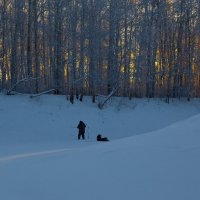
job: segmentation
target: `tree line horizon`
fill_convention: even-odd
[[[25,93],[39,93],[53,89],[59,94],[84,95],[96,96],[100,94],[105,95],[112,93],[117,96],[136,97],[170,97],[177,98],[184,97],[191,98],[200,96],[200,0],[0,0],[0,90],[7,90],[16,85],[15,91]]]

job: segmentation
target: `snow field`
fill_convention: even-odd
[[[75,200],[112,200],[131,199],[144,200],[200,200],[200,125],[199,104],[197,100],[192,102],[175,102],[168,105],[158,100],[150,101],[133,99],[133,101],[117,100],[101,111],[97,109],[96,105],[90,103],[90,99],[85,99],[83,103],[77,102],[73,106],[61,96],[45,96],[32,100],[25,96],[8,97],[0,94],[0,200],[62,200],[66,199]],[[86,122],[89,128],[89,138],[85,141],[77,141],[77,134],[76,125],[80,119]],[[95,138],[98,133],[108,137],[112,142],[100,143],[96,142]]]

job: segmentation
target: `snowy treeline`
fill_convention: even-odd
[[[36,93],[54,89],[64,94],[74,94],[78,93],[84,95],[108,94],[115,90],[115,94],[120,96],[153,97],[189,97],[200,96],[200,0],[0,0],[0,76],[1,80],[0,87],[4,89],[12,88],[19,80],[30,78],[31,81],[23,82],[15,87],[16,91]]]

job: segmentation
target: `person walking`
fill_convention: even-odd
[[[82,121],[80,121],[77,127],[79,129],[78,136],[78,140],[80,140],[81,136],[84,141],[85,137],[85,132],[86,124]]]

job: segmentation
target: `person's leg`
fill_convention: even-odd
[[[82,134],[82,138],[84,141],[85,137],[84,133],[82,133]]]

